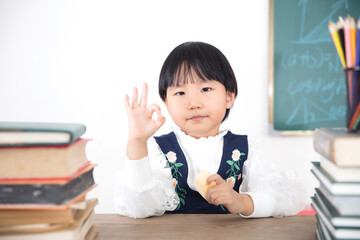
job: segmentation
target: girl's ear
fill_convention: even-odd
[[[231,108],[234,102],[235,98],[235,93],[229,92],[225,93],[227,94],[226,97],[226,108],[229,109]]]

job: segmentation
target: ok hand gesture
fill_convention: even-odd
[[[147,107],[147,103],[148,87],[144,82],[141,95],[139,103],[138,98],[138,91],[136,87],[134,87],[133,92],[132,101],[130,105],[129,97],[126,93],[125,98],[125,108],[127,113],[129,125],[129,131],[128,154],[129,158],[129,145],[137,144],[134,146],[135,148],[138,143],[142,143],[142,147],[150,137],[164,124],[165,120],[161,113],[161,110],[159,106],[155,104],[153,104]],[[157,115],[156,121],[152,117],[155,112]],[[137,151],[141,150],[142,149],[137,149]],[[136,149],[130,149],[135,151]]]

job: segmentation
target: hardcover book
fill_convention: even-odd
[[[21,205],[25,204],[44,205],[61,205],[65,204],[88,190],[94,186],[95,184],[93,176],[93,168],[83,173],[77,177],[71,180],[64,184],[0,184],[0,205]]]
[[[329,192],[323,185],[320,185],[319,188],[315,188],[315,191],[317,196],[327,200],[327,203],[333,208],[337,210],[334,210],[340,214],[338,215],[347,216],[355,216],[360,217],[360,195],[334,195]]]
[[[314,148],[316,152],[328,159],[338,166],[341,167],[360,167],[360,132],[351,132],[344,128],[317,128],[314,133],[313,142]]]
[[[88,162],[86,154],[86,145],[89,140],[81,138],[69,145],[49,146],[33,146],[11,147],[0,147],[0,179],[9,178],[47,178],[66,177],[75,173],[85,164]]]
[[[360,182],[360,167],[340,167],[338,166],[333,162],[329,160],[322,156],[320,156],[320,165],[335,181],[342,182]]]
[[[322,211],[321,212],[331,223],[334,227],[356,227],[360,228],[360,216],[343,216],[338,213],[332,206],[327,203],[326,199],[321,198],[319,195],[315,195],[315,197],[311,197],[312,203],[312,204],[317,211],[316,211],[319,215],[318,211]]]
[[[94,223],[94,209],[97,203],[98,203],[97,199],[92,199],[87,202],[85,209],[76,211],[74,218],[74,222],[70,224],[61,225],[61,227],[54,229],[54,226],[50,224],[37,225],[29,226],[15,225],[11,228],[9,227],[2,230],[0,237],[0,239],[26,240],[49,239],[69,240],[88,239],[94,239],[96,235],[97,231],[97,227]]]
[[[332,194],[337,195],[335,194],[342,195],[360,195],[360,182],[338,182],[336,181],[320,167],[320,163],[318,162],[312,162],[313,167],[311,171],[319,181],[321,183],[320,184],[324,185],[327,190]]]
[[[0,146],[11,146],[34,145],[52,145],[63,144],[61,145],[72,143],[85,133],[87,127],[83,124],[77,123],[56,123],[34,122],[0,122]]]
[[[324,236],[326,236],[325,240],[326,239],[358,239],[360,235],[360,228],[356,227],[337,227],[333,225],[320,209],[319,206],[312,203],[313,206],[317,214],[318,222],[320,223],[322,232]]]

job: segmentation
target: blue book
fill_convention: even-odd
[[[66,145],[71,143],[75,141],[79,138],[84,134],[86,130],[86,125],[79,123],[59,123],[37,122],[0,122],[0,147],[19,146],[47,145]]]

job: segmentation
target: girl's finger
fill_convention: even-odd
[[[153,110],[153,112],[157,111],[161,111],[161,110],[160,106],[154,103],[152,104],[148,107],[148,110]]]
[[[148,87],[147,83],[144,83],[142,88],[142,92],[140,100],[140,107],[142,107],[146,108],[147,104]]]
[[[137,107],[138,107],[138,91],[136,87],[134,87],[133,90],[132,103],[132,107],[131,105],[132,109],[133,109]]]
[[[127,114],[131,109],[130,103],[129,100],[129,96],[126,94],[124,98],[124,104]]]
[[[157,111],[156,114],[157,112],[157,118],[155,122],[155,124],[157,127],[158,128],[159,128],[164,124],[166,120],[164,116],[161,115],[161,111]]]
[[[217,174],[212,174],[214,175],[209,176],[207,180],[207,184],[212,184],[210,183],[215,182],[217,185],[222,183],[225,182],[224,178],[223,180],[221,176]]]

